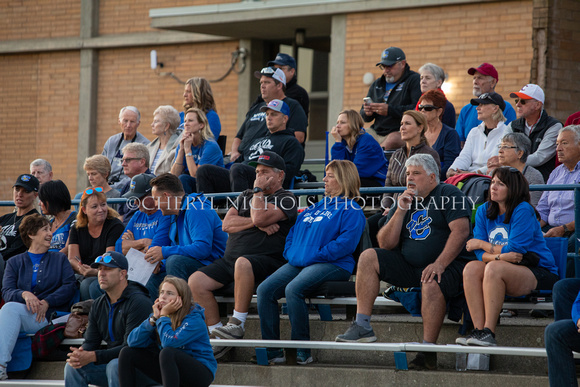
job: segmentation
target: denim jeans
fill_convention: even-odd
[[[93,298],[91,295],[91,288],[94,288],[94,286],[99,287],[98,280],[99,279],[95,276],[91,277],[86,277],[81,281],[80,286],[80,297],[81,301],[87,300]]]
[[[103,364],[95,365],[94,363],[90,363],[81,368],[75,369],[67,364],[65,365],[64,374],[65,387],[86,387],[90,384],[107,387],[116,387],[120,386],[118,372],[118,359],[113,359],[107,364]]]
[[[41,322],[36,322],[36,314],[30,313],[27,309],[25,304],[14,302],[7,302],[0,310],[0,365],[5,367],[12,357],[11,355],[16,343],[18,336],[20,332],[35,333],[48,324],[46,318]]]
[[[330,263],[319,263],[303,268],[295,267],[287,263],[260,284],[257,290],[258,310],[261,326],[262,340],[280,340],[280,334],[278,300],[285,296],[291,325],[291,340],[310,340],[308,306],[304,300],[305,296],[320,286],[323,282],[346,280],[350,277],[350,272]]]
[[[183,186],[186,195],[188,195],[192,193],[197,192],[196,182],[196,178],[191,176],[188,174],[183,174],[179,176],[179,180],[180,180]]]
[[[553,295],[554,317],[555,321],[571,319],[571,314],[572,306],[576,298],[580,291],[580,279],[576,278],[566,278],[556,282],[553,288]]]

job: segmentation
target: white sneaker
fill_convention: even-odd
[[[6,367],[0,366],[0,380],[4,380],[8,379],[7,371]]]

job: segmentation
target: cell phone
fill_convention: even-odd
[[[367,97],[363,98],[364,105],[365,104],[367,104],[368,105],[372,103],[372,99],[370,97]]]

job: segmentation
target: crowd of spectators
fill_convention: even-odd
[[[231,348],[210,344],[209,339],[243,339],[251,297],[256,291],[262,339],[280,340],[278,299],[286,298],[292,340],[310,340],[306,297],[326,281],[347,281],[356,268],[357,315],[349,329],[335,340],[347,342],[372,342],[378,340],[369,322],[381,280],[400,288],[420,288],[424,343],[437,343],[448,300],[465,295],[475,330],[455,342],[464,345],[496,345],[495,330],[503,296],[522,296],[536,289],[551,289],[558,279],[555,261],[543,238],[568,236],[570,252],[575,247],[573,191],[529,192],[529,184],[578,184],[580,167],[580,126],[564,126],[544,110],[545,96],[539,85],[529,84],[509,96],[515,99],[516,110],[495,90],[500,75],[489,62],[466,70],[473,78],[473,97],[456,118],[454,107],[441,89],[446,74],[442,68],[429,62],[413,72],[402,49],[393,46],[384,50],[377,65],[384,73],[371,84],[360,110],[343,109],[329,133],[334,140],[330,152],[332,161],[325,167],[323,199],[299,211],[297,198],[289,191],[304,159],[309,107],[308,93],[296,83],[296,60],[283,52],[254,74],[260,83],[260,93],[237,133],[227,160],[218,144],[221,125],[211,87],[205,78],[190,78],[184,86],[182,114],[171,106],[160,106],[153,112],[152,143],[138,131],[142,114],[133,106],[124,106],[119,113],[120,132],[108,138],[101,154],[88,157],[83,165],[90,186],[74,198],[81,200],[76,212],[71,207],[71,193],[46,160],[36,159],[30,165],[30,174],[19,175],[13,187],[14,212],[0,217],[0,281],[4,305],[0,310],[0,380],[5,379],[18,332],[33,333],[50,323],[53,311],[68,310],[73,299],[94,300],[83,347],[71,349],[65,370],[65,385],[139,385],[153,382],[174,385],[195,375],[198,385],[209,385],[215,376],[218,360]],[[460,188],[441,180],[461,174],[486,175],[491,181],[488,195],[477,211],[473,233],[469,203]],[[381,210],[366,220],[358,201],[361,187],[406,187],[400,195],[384,194]],[[131,249],[141,252],[154,273],[143,284],[132,280],[128,256]],[[235,295],[234,312],[225,326],[213,292],[229,287]],[[242,192],[228,209],[223,222],[205,193]],[[434,353],[419,353],[409,366],[416,369],[437,369],[437,357]],[[268,348],[267,355],[270,363],[286,362],[283,348]],[[373,248],[357,250],[368,220]],[[297,351],[297,363],[303,365],[315,361],[309,348]],[[558,359],[567,356],[560,347],[568,340],[547,342]],[[560,308],[556,320],[570,318],[571,302]],[[552,327],[572,336],[569,323]],[[122,204],[106,202],[119,196],[130,200]],[[550,376],[559,369],[551,358]],[[107,349],[99,349],[102,339],[108,343]]]

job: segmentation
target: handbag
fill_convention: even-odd
[[[82,338],[87,328],[89,320],[89,313],[93,303],[93,299],[80,302],[76,303],[71,307],[71,313],[67,321],[64,332],[64,336],[67,338]]]
[[[524,254],[523,255],[522,260],[518,263],[516,264],[528,267],[537,267],[539,263],[540,259],[540,257],[537,253],[529,251]]]

